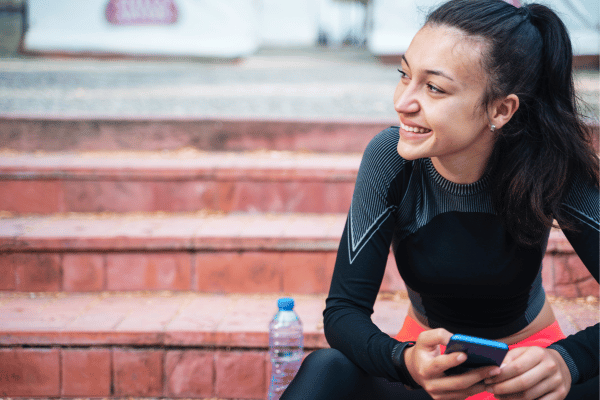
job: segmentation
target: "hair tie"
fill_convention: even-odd
[[[524,19],[526,19],[531,20],[533,15],[532,14],[532,13],[528,6],[525,5],[518,8],[518,13],[524,17]]]

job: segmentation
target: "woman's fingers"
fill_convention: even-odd
[[[427,330],[423,332],[419,335],[417,340],[416,345],[420,346],[429,350],[436,350],[439,345],[447,345],[450,340],[452,333],[442,328],[438,328],[440,329]]]
[[[530,369],[539,362],[539,361],[530,357],[521,357],[529,348],[523,347],[511,350],[507,353],[501,367],[501,373],[495,377],[486,379],[486,384],[492,384],[502,382],[517,376]]]
[[[499,375],[486,380],[487,389],[500,399],[517,397],[524,400],[546,398],[564,399],[570,388],[570,373],[564,362],[558,353],[554,354],[555,351],[538,347],[524,347],[509,352]]]
[[[490,367],[485,367],[476,369],[462,374],[450,376],[445,376],[433,381],[430,387],[431,391],[435,392],[438,391],[446,391],[450,388],[454,391],[464,391],[473,392],[475,394],[485,390],[485,385],[483,382],[485,378],[489,376],[490,372],[496,368],[494,365]]]

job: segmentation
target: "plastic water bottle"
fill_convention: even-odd
[[[271,381],[267,398],[269,400],[278,400],[295,376],[301,364],[303,356],[303,330],[302,323],[294,310],[294,300],[291,298],[281,298],[277,301],[279,310],[275,315],[269,325],[269,349],[272,367]]]

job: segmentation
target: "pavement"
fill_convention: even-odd
[[[335,49],[320,47],[293,49],[262,49],[253,55],[241,60],[165,59],[33,57],[23,56],[0,58],[0,116],[53,116],[59,118],[81,117],[134,118],[198,118],[378,121],[394,123],[397,119],[392,104],[392,96],[399,77],[395,65],[384,64],[365,49],[353,47]],[[597,70],[575,70],[576,93],[589,105],[583,109],[583,114],[594,121],[598,121],[600,112],[600,76]]]

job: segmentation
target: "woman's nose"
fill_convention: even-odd
[[[412,114],[417,112],[421,109],[414,89],[411,85],[404,86],[401,82],[396,90],[396,95],[394,101],[394,107],[397,113],[408,114]]]

